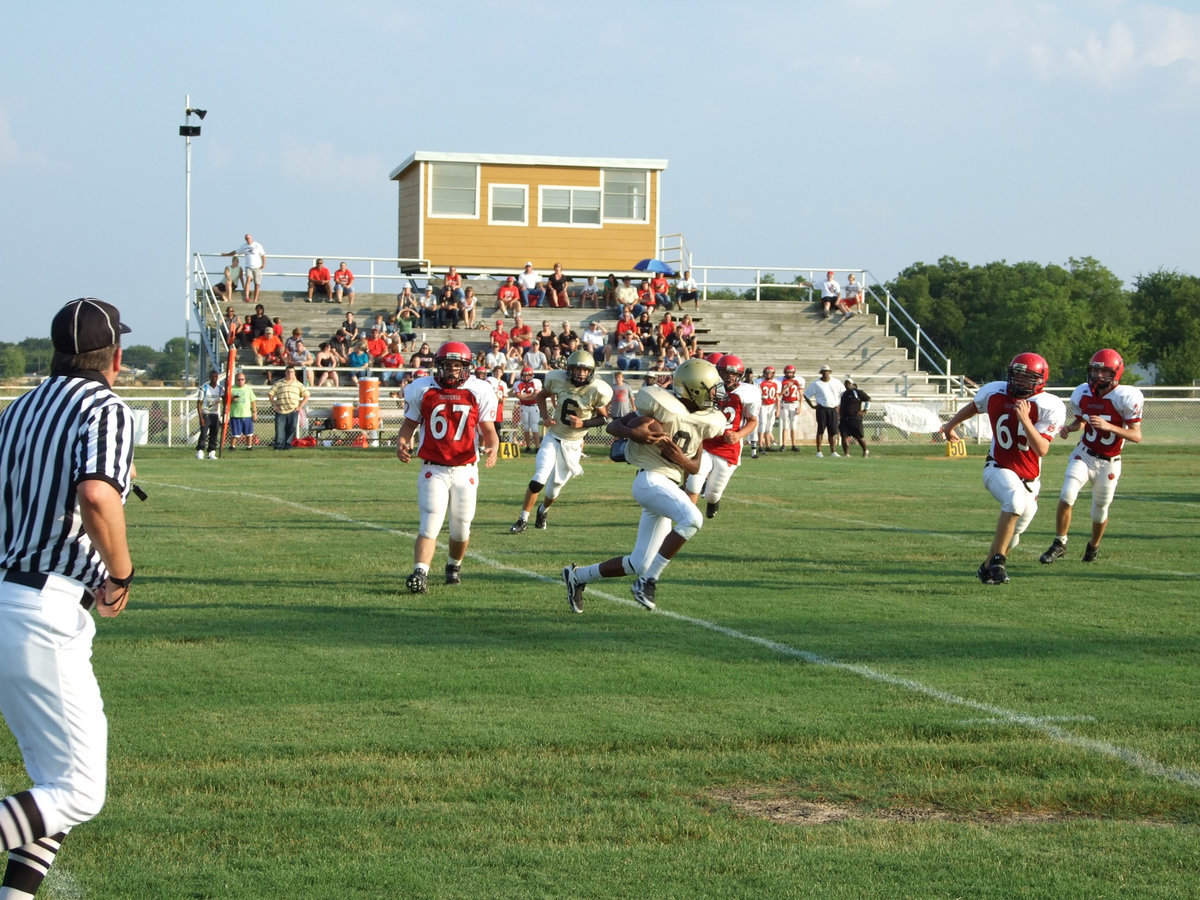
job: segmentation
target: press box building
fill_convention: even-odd
[[[453,153],[416,151],[389,175],[399,188],[397,257],[428,260],[435,270],[454,265],[466,271],[518,272],[527,260],[543,273],[559,261],[567,271],[604,273],[627,270],[639,259],[658,255],[661,173],[667,168],[667,160]]]

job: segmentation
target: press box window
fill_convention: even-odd
[[[471,163],[430,163],[430,184],[429,215],[434,216],[457,217],[478,217],[478,189],[479,167]]]
[[[603,169],[602,174],[603,182],[603,217],[605,221],[619,221],[648,223],[648,206],[649,172],[644,170]]]
[[[528,187],[523,185],[491,185],[489,189],[489,224],[512,225],[526,225],[528,221]]]
[[[601,191],[594,189],[550,188],[542,188],[540,192],[540,223],[544,225],[575,226],[600,226]]]

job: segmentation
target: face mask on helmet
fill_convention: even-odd
[[[1037,393],[1045,384],[1048,378],[1048,365],[1041,356],[1033,353],[1024,353],[1014,357],[1007,370],[1007,391],[1009,396],[1019,399],[1027,398]]]
[[[448,342],[440,347],[435,358],[436,381],[444,388],[451,388],[460,386],[466,381],[470,371],[469,367],[472,360],[470,349],[464,344],[457,342]]]
[[[732,355],[724,355],[717,364],[718,373],[726,391],[731,391],[743,382],[744,364],[740,358]]]
[[[1100,394],[1108,392],[1119,384],[1124,368],[1123,360],[1117,352],[1109,349],[1098,351],[1089,362],[1087,382],[1093,393]]]
[[[591,354],[583,350],[577,350],[568,357],[566,364],[569,380],[575,385],[580,387],[585,386],[593,380],[595,367],[595,361]]]

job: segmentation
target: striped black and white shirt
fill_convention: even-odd
[[[99,373],[89,371],[53,376],[0,411],[0,568],[62,575],[94,588],[101,586],[108,573],[84,530],[78,503],[77,485],[84,480],[99,479],[111,484],[125,500],[131,487],[134,437],[132,413]]]

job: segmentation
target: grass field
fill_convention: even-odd
[[[935,457],[932,448],[881,448],[869,459],[814,459],[809,452],[746,460],[720,509],[665,573],[654,614],[633,605],[626,578],[589,586],[584,616],[569,613],[558,573],[564,564],[593,562],[630,550],[638,511],[628,496],[633,469],[593,457],[553,511],[548,531],[508,535],[533,464],[529,457],[484,471],[472,546],[460,587],[441,585],[442,550],[425,597],[402,592],[412,561],[416,472],[382,451],[239,452],[201,463],[184,450],[140,454],[139,480],[151,497],[128,507],[138,578],[128,612],[99,626],[95,657],[111,725],[109,805],[65,843],[47,897],[1186,897],[1200,894],[1200,487],[1200,454],[1148,446],[1131,448],[1100,561],[1081,564],[1088,504],[1079,504],[1068,559],[1048,568],[1036,563],[1049,541],[1066,452],[1057,446],[1046,464],[1041,513],[1010,563],[1011,585],[985,588],[975,578],[998,512],[980,484],[981,448],[965,461]],[[10,791],[27,784],[13,740],[4,733],[0,779]]]

